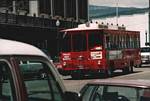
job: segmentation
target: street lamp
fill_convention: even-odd
[[[56,24],[57,30],[60,25],[60,21],[58,20],[57,19]]]
[[[60,22],[57,18],[56,24],[57,30],[57,37],[56,35],[57,43],[57,58],[59,54],[59,30]]]

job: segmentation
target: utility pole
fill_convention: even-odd
[[[149,32],[147,37],[147,32],[145,33],[146,35],[146,40],[145,44],[146,46],[150,46],[150,4],[150,0],[149,0],[149,4],[148,17],[148,24]],[[148,39],[149,42],[147,42],[147,40],[148,38],[149,40]],[[149,35],[149,39],[148,37]]]
[[[118,12],[119,0],[116,0],[116,26],[118,23]]]
[[[150,0],[149,1],[149,8],[148,13],[149,19],[148,17],[149,23],[148,22],[149,29],[149,47],[150,45]]]

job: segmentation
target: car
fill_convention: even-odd
[[[44,49],[41,49],[43,53],[44,52],[49,58],[51,62],[52,61],[53,63],[53,61],[50,54],[48,50]]]
[[[146,64],[150,64],[150,47],[141,47],[141,65]]]
[[[96,80],[88,83],[81,89],[80,94],[82,101],[150,101],[150,80],[139,80],[115,79],[104,79],[99,80]]]
[[[49,61],[49,57],[39,49],[31,45],[25,43],[9,40],[4,39],[0,39],[0,101],[77,101],[79,97],[78,98],[78,93],[74,92],[70,92],[66,90],[61,78],[58,72],[51,61]]]

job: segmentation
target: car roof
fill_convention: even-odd
[[[97,80],[87,83],[89,84],[104,85],[111,85],[126,86],[135,87],[146,88],[150,88],[150,80],[137,79],[135,80],[121,79],[105,79],[103,80],[102,78],[101,80]]]
[[[42,56],[47,57],[41,50],[34,46],[26,43],[16,41],[4,39],[0,39],[0,55],[31,55]]]

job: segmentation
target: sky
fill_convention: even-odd
[[[116,6],[117,5],[117,1],[118,1],[118,5],[121,7],[140,7],[138,8],[148,7],[149,5],[149,0],[89,0],[89,4],[97,5],[102,6]]]

